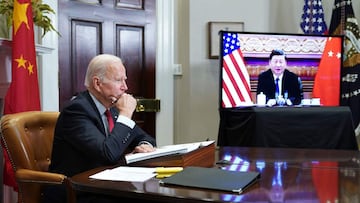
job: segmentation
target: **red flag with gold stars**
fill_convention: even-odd
[[[12,81],[5,97],[4,114],[9,114],[34,110],[40,110],[40,103],[38,79],[35,47],[33,22],[31,0],[14,0],[13,21],[12,55]],[[4,169],[4,184],[12,186],[17,190],[13,171],[5,150],[4,151],[5,166]]]
[[[33,110],[40,110],[40,105],[39,90],[37,69],[35,48],[34,35],[31,0],[14,0],[13,22],[12,59],[12,81],[6,95],[5,99],[4,114],[8,114]]]
[[[340,102],[340,73],[341,71],[339,67],[341,66],[341,57],[342,49],[341,51],[342,42],[341,38],[337,37],[335,38],[329,37],[326,42],[316,76],[315,76],[313,92],[313,98],[320,98],[321,105],[326,106],[338,106]]]

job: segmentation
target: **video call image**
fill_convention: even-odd
[[[328,91],[330,91],[335,95],[340,87],[341,63],[342,59],[341,52],[343,40],[342,36],[311,35],[297,34],[262,33],[242,32],[220,31],[220,93],[219,102],[221,108],[229,108],[245,106],[256,104],[258,78],[259,74],[269,69],[269,59],[270,53],[274,50],[280,50],[286,55],[286,69],[299,76],[301,80],[303,91],[303,97],[305,100],[314,98],[314,96],[320,97]],[[322,80],[315,78],[321,68]],[[314,86],[315,80],[318,80],[316,85],[318,93],[314,94]],[[332,86],[333,89],[326,89],[327,86]],[[323,82],[330,77],[331,80]]]

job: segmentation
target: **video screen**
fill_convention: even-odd
[[[316,105],[333,106],[338,106],[340,99],[340,80],[342,63],[342,50],[343,36],[317,35],[292,34],[270,33],[242,32],[220,31],[220,52],[219,57],[220,63],[220,83],[219,104],[220,108],[233,108],[245,106],[257,105],[259,97],[257,91],[259,74],[265,72],[270,69],[270,55],[273,50],[279,50],[285,53],[286,57],[286,69],[291,72],[296,74],[300,80],[303,92],[301,103],[297,102],[296,105],[309,104],[316,101]],[[283,81],[283,89],[286,82]]]

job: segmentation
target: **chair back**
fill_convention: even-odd
[[[57,176],[51,177],[46,175],[54,175],[49,173],[48,170],[51,160],[52,147],[55,125],[60,112],[29,111],[18,113],[5,115],[1,117],[1,131],[4,147],[5,147],[15,173],[15,177],[19,188],[19,202],[32,203],[41,202],[41,198],[42,184],[38,183],[50,183],[55,180],[61,182],[57,183],[61,185],[66,177],[60,174],[54,174]],[[38,172],[47,172],[43,174]],[[48,176],[51,179],[47,180]]]

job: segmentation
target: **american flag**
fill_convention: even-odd
[[[250,80],[248,72],[244,62],[243,56],[240,47],[240,43],[237,33],[224,33],[223,38],[223,52],[222,83],[222,106],[225,108],[244,106],[252,104],[251,94],[250,87]]]
[[[302,19],[300,24],[302,31],[306,34],[319,34],[319,35],[323,34],[327,34],[328,30],[327,29],[326,23],[324,20],[324,11],[322,5],[322,1],[320,0],[304,0],[305,3],[303,9]]]

